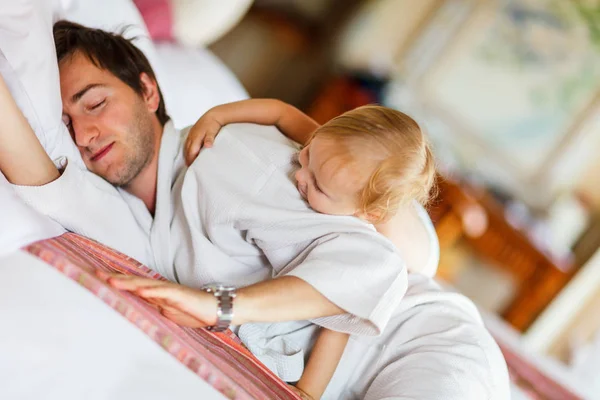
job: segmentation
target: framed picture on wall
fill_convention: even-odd
[[[401,69],[405,72],[419,70],[419,74],[406,74],[408,82],[416,92],[424,108],[447,125],[457,147],[466,144],[478,147],[475,163],[492,165],[513,177],[512,187],[523,196],[538,197],[533,202],[547,201],[584,163],[582,158],[598,157],[590,152],[590,146],[599,145],[600,123],[597,118],[600,110],[600,21],[598,15],[600,1],[522,0],[477,1],[473,0],[448,0],[443,17],[433,17],[422,37],[432,36],[430,32],[446,32],[443,46],[432,53],[432,44],[417,43]],[[423,59],[428,59],[427,65],[423,65]]]

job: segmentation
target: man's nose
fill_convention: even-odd
[[[77,146],[84,147],[89,147],[98,138],[99,134],[99,130],[95,124],[84,121],[79,121],[76,123],[74,122],[72,123],[74,132],[75,141]]]

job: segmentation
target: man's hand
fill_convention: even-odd
[[[341,314],[345,312],[325,297],[308,283],[297,277],[284,276],[238,289],[234,304],[233,326],[251,322],[275,322],[311,319]],[[132,292],[158,308],[163,315],[181,325],[197,328],[216,325],[218,302],[214,295],[201,290],[194,289],[170,282],[117,274],[108,274],[97,270],[97,275],[115,288]]]
[[[198,120],[190,130],[185,144],[184,153],[187,166],[191,165],[198,155],[202,148],[211,148],[215,139],[223,125],[219,121],[217,117],[217,113],[212,110],[210,110]]]
[[[179,325],[196,328],[202,328],[216,324],[217,313],[217,299],[211,294],[169,282],[124,275],[107,274],[98,270],[97,275],[115,288],[132,292],[144,299],[154,306],[166,317]]]

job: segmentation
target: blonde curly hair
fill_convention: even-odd
[[[425,206],[428,203],[435,183],[436,169],[433,155],[428,141],[417,123],[409,116],[399,111],[376,105],[367,105],[352,110],[332,119],[316,130],[311,139],[315,138],[335,140],[338,156],[342,157],[344,166],[353,166],[355,172],[364,171],[366,165],[371,166],[373,172],[368,176],[366,186],[356,194],[361,213],[369,216],[373,223],[382,222],[392,217],[402,205],[414,200]]]

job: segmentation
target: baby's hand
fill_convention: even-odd
[[[190,130],[186,142],[184,152],[185,159],[188,166],[191,165],[198,155],[202,148],[210,148],[223,125],[218,120],[214,111],[210,110],[198,120]]]

